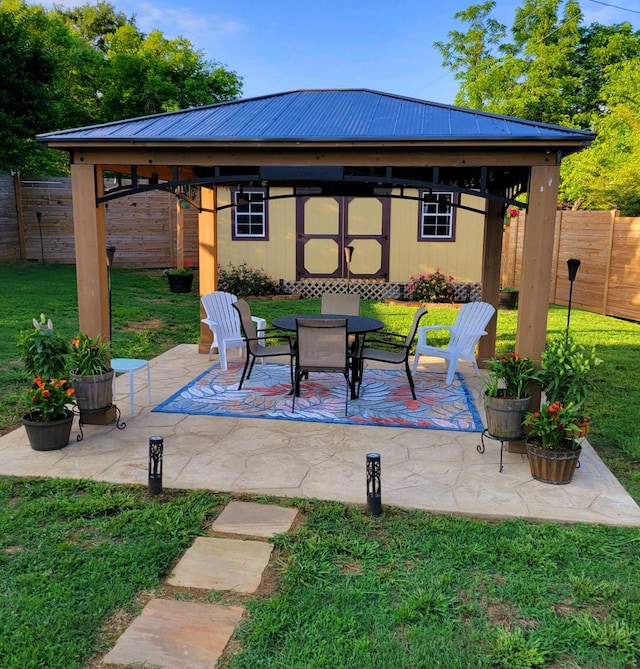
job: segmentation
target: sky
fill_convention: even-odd
[[[453,73],[443,68],[441,55],[432,44],[436,41],[447,42],[449,30],[464,29],[453,14],[481,1],[400,0],[395,3],[379,0],[199,0],[109,0],[118,10],[135,17],[138,28],[146,33],[158,28],[169,40],[179,35],[187,39],[210,60],[216,61],[243,77],[243,99],[299,89],[326,88],[364,88],[451,105],[458,88]],[[580,0],[585,24],[597,22],[607,25],[628,21],[640,31],[640,0]],[[520,3],[510,0],[497,0],[493,16],[508,27],[513,23],[515,9]],[[93,1],[61,2],[57,0],[46,0],[32,4],[76,6]]]

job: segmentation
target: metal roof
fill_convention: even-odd
[[[307,142],[347,141],[351,142],[382,141],[551,141],[568,140],[588,144],[595,136],[590,132],[525,120],[363,89],[351,90],[300,90],[194,108],[38,135],[37,139],[42,142],[162,142],[247,142],[266,141]]]

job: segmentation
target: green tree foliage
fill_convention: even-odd
[[[627,62],[613,66],[608,70],[605,84],[602,89],[603,112],[595,118],[594,127],[599,136],[589,149],[568,157],[562,164],[561,197],[575,208],[609,209],[619,207],[623,215],[640,216],[640,108],[640,58],[635,58]]]
[[[0,0],[0,65],[3,76],[0,82],[0,171],[18,171],[29,176],[64,174],[68,168],[63,154],[42,148],[33,138],[39,133],[208,104],[237,98],[242,90],[242,78],[215,61],[208,61],[183,37],[168,41],[158,30],[145,35],[135,26],[135,17],[129,18],[104,1],[68,9],[58,7],[48,11],[40,6],[27,4],[22,0]]]
[[[42,149],[34,140],[35,134],[66,125],[79,125],[88,120],[85,88],[78,76],[81,66],[89,70],[94,60],[92,50],[71,34],[60,19],[37,6],[31,6],[17,0],[0,0],[0,67],[3,74],[0,80],[0,169],[20,171],[28,173],[43,173],[59,169],[63,164],[64,157]]]
[[[572,207],[608,208],[619,205],[624,212],[640,210],[640,158],[638,154],[640,111],[640,83],[638,67],[640,56],[640,33],[627,23],[605,26],[596,23],[585,26],[577,0],[526,0],[516,9],[511,30],[491,17],[496,3],[490,0],[482,4],[473,5],[454,16],[466,26],[464,31],[453,30],[448,33],[449,41],[434,43],[443,56],[443,64],[454,72],[461,86],[454,102],[473,108],[537,121],[595,130],[600,134],[592,147],[563,161],[561,196]]]

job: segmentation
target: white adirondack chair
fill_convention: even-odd
[[[245,346],[245,342],[241,330],[238,312],[231,305],[238,300],[235,295],[221,291],[215,291],[202,296],[201,301],[206,313],[207,317],[200,320],[207,324],[213,333],[213,340],[209,352],[209,360],[212,359],[213,349],[218,348],[221,369],[227,370],[227,349],[236,347],[241,348]],[[258,331],[266,329],[266,319],[251,316]]]
[[[415,355],[413,365],[413,372],[417,369],[420,355],[427,355],[443,358],[448,364],[446,383],[450,384],[453,380],[457,365],[459,360],[472,362],[476,373],[479,374],[475,353],[476,344],[481,337],[487,334],[485,328],[496,310],[493,306],[484,302],[471,302],[463,305],[460,310],[453,326],[444,325],[428,326],[419,327]],[[450,334],[448,345],[444,348],[427,344],[427,337],[429,332],[442,329],[448,330]]]

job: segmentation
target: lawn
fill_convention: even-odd
[[[522,521],[490,522],[387,508],[381,518],[370,518],[362,508],[310,500],[259,500],[299,505],[306,521],[292,534],[275,538],[276,558],[271,566],[273,591],[254,596],[204,593],[205,601],[242,602],[250,613],[223,665],[227,669],[266,667],[334,668],[501,667],[512,669],[542,667],[595,668],[637,667],[640,660],[640,534],[638,530],[580,525],[535,524]],[[0,612],[0,667],[14,669],[91,667],[110,648],[122,626],[155,594],[185,598],[194,595],[169,591],[162,583],[175,561],[234,496],[201,491],[174,491],[149,499],[144,488],[79,481],[0,478],[0,562],[2,569]],[[580,342],[595,344],[602,359],[589,405],[593,417],[590,441],[637,501],[640,497],[640,435],[635,427],[639,413],[640,325],[574,310],[571,317],[572,332]],[[25,406],[21,395],[28,381],[19,367],[14,337],[44,311],[69,339],[78,330],[74,267],[15,264],[0,266],[3,298],[0,319],[0,431],[16,425]],[[153,357],[177,343],[197,342],[199,330],[198,293],[171,294],[160,272],[117,269],[113,270],[113,344],[116,357]],[[362,313],[382,318],[390,329],[407,330],[414,311],[404,306],[364,303]],[[255,302],[252,309],[269,320],[286,312],[318,311],[319,300],[296,302]],[[515,312],[499,311],[498,351],[514,347]],[[455,310],[435,305],[428,315],[426,324],[453,322]],[[552,307],[548,332],[560,333],[566,324],[566,308]]]

